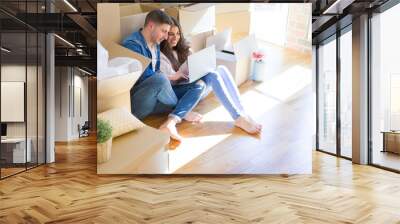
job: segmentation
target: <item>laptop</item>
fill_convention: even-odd
[[[216,52],[215,47],[216,46],[212,45],[188,56],[188,58],[186,62],[180,67],[180,71],[184,70],[187,65],[187,67],[189,75],[189,79],[187,80],[182,81],[176,84],[186,84],[191,83],[198,80],[208,73],[215,70],[216,68]]]

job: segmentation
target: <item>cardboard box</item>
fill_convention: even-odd
[[[97,170],[99,174],[140,174],[167,173],[169,165],[168,160],[168,152],[165,147],[169,140],[169,136],[163,132],[148,126],[146,126],[125,134],[113,139],[111,158],[107,161],[98,165]],[[122,39],[121,31],[124,32],[126,27],[121,26],[121,15],[131,15],[131,13],[142,13],[144,9],[138,4],[122,5],[114,3],[99,3],[97,6],[97,34],[98,40],[108,51],[110,59],[116,57],[130,57],[138,60],[142,63],[142,68],[146,68],[151,63],[149,59],[124,47],[120,44]],[[97,80],[97,113],[99,113],[112,108],[123,107],[130,110],[130,90],[142,73],[142,70],[134,73],[131,73],[102,80]]]
[[[232,27],[232,42],[237,46],[236,55],[231,55],[224,53],[218,53],[217,58],[217,64],[225,65],[229,69],[238,86],[248,79],[250,71],[250,50],[245,51],[246,45],[250,45],[252,41],[245,41],[239,42],[246,39],[242,37],[247,37],[250,30],[250,13],[248,4],[240,4],[240,7],[235,5],[229,4],[226,8],[217,6],[217,28],[221,31],[228,27]],[[100,10],[103,5],[111,4],[114,6],[104,9],[97,13],[106,13],[106,15],[116,15],[111,17],[109,16],[104,17],[105,21],[99,21],[100,14],[98,17],[98,38],[108,51],[111,57],[118,55],[123,55],[136,58],[146,65],[144,68],[148,65],[149,61],[148,59],[129,50],[117,44],[123,39],[121,33],[127,34],[133,32],[132,27],[125,29],[121,28],[121,24],[132,24],[137,23],[137,19],[152,7],[162,7],[157,4],[143,6],[143,4],[120,4],[105,3],[99,4]],[[179,14],[179,19],[182,26],[185,26],[189,33],[194,31],[187,27],[194,26],[196,21],[194,18],[202,17],[211,11],[216,12],[215,5],[206,4],[199,8],[189,7],[185,8],[171,7],[164,10],[168,13],[172,12],[175,16]],[[202,27],[207,31],[198,33],[194,35],[184,35],[190,41],[192,51],[196,52],[206,47],[206,38],[214,34],[216,30],[212,27],[213,21],[205,23],[209,25]],[[241,23],[232,23],[236,18],[241,18]],[[245,16],[244,19],[237,16]]]
[[[186,37],[209,31],[213,31],[215,27],[215,6],[207,4],[198,4],[188,7],[179,9],[179,20],[184,36]],[[197,5],[199,7],[193,7]]]
[[[165,12],[172,17],[173,17],[177,20],[179,20],[179,8],[177,7],[167,7],[169,8],[165,8]]]
[[[151,11],[155,9],[159,9],[162,8],[160,3],[134,3],[136,4],[130,3],[121,3],[119,4],[120,12],[120,17],[121,17],[143,13]]]
[[[134,32],[139,30],[139,29],[144,27],[145,19],[148,13],[149,12],[143,12],[145,13],[140,13],[132,15],[126,16],[120,18],[120,27],[121,25],[120,32],[120,42],[122,42],[124,38],[125,38],[130,35]]]
[[[117,57],[128,57],[136,59],[140,61],[142,65],[142,68],[146,68],[150,62],[149,59],[120,45],[121,35],[120,13],[121,11],[119,4],[111,3],[103,3],[98,5],[97,28],[97,34],[98,40],[108,51],[110,59]],[[112,108],[119,107],[124,107],[130,110],[130,96],[129,92],[131,88],[143,72],[135,72],[119,78],[107,80],[98,80],[97,89],[98,104],[97,111],[99,113]],[[125,86],[126,82],[131,86]],[[128,8],[132,10],[134,8]],[[115,16],[108,16],[113,15]]]
[[[120,6],[120,42],[122,40],[133,32],[138,30],[144,26],[145,18],[149,11],[156,9],[160,9],[164,11],[169,15],[177,19],[178,19],[179,9],[175,7],[166,8],[166,9],[162,8],[160,4],[153,3],[149,4],[141,3],[143,4],[131,4]]]
[[[217,52],[217,65],[222,65],[226,66],[231,73],[233,78],[235,81],[237,86],[239,86],[249,79],[250,67],[250,58],[242,58],[238,59],[235,55],[230,54],[221,52]]]
[[[216,29],[217,33],[222,31],[229,27],[232,27],[232,41],[235,42],[247,36],[251,33],[251,9],[249,3],[234,3],[236,4],[229,3],[217,4],[207,3],[195,4],[187,7],[177,6],[173,3],[169,8],[167,4],[155,3],[120,3],[120,17],[135,15],[148,12],[154,9],[163,9],[169,15],[177,19],[179,18],[184,35],[187,37]],[[231,21],[235,21],[240,17],[240,23]]]
[[[233,78],[235,81],[237,86],[239,86],[249,79],[250,75],[250,68],[251,62],[250,58],[238,58],[234,55],[229,54],[221,52],[217,52],[217,65],[222,65],[226,66],[231,73]]]
[[[237,85],[238,86],[245,82],[245,81],[249,79],[250,73],[251,54],[256,48],[257,50],[256,40],[254,35],[250,35],[240,40],[233,44],[234,54],[232,54],[221,52],[217,52],[217,65],[222,65],[226,66],[231,73]],[[206,47],[206,38],[214,34],[211,31],[198,34],[190,38],[190,43],[193,53]]]
[[[200,50],[205,48],[206,46],[206,39],[210,36],[214,34],[214,31],[208,31],[206,32],[200,33],[196,35],[187,37],[184,38],[186,38],[190,45],[190,47],[193,52],[196,52]]]
[[[216,12],[217,16],[219,14],[237,12],[250,11],[251,9],[251,4],[249,3],[233,3],[235,4],[229,3],[218,3],[220,4],[215,4],[216,8]]]
[[[229,3],[231,4],[217,4],[216,11],[216,28],[217,32],[221,32],[227,28],[232,27],[232,41],[235,42],[246,37],[246,36],[250,35],[251,31],[251,11],[249,3],[241,3],[235,4]],[[240,18],[240,22],[232,22],[237,20],[238,18]]]

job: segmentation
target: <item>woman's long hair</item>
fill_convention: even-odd
[[[185,39],[182,33],[182,30],[180,25],[175,18],[171,17],[173,24],[172,26],[177,26],[180,34],[180,38],[176,46],[175,47],[171,47],[168,42],[167,40],[162,41],[160,45],[160,49],[163,54],[168,58],[171,63],[174,70],[178,72],[180,65],[184,63],[187,59],[190,52],[190,48]],[[174,57],[173,50],[175,50],[178,56],[178,60]]]

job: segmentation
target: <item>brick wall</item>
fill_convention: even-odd
[[[309,34],[312,25],[311,20],[311,3],[306,4],[302,3],[298,4],[289,4],[288,14],[287,29],[287,34],[286,47],[301,51],[305,53],[311,53],[311,34]]]

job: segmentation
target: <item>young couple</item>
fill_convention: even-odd
[[[190,50],[182,34],[180,26],[176,20],[160,10],[154,10],[149,12],[145,19],[145,23],[143,28],[124,39],[122,44],[133,51],[151,59],[150,65],[146,68],[141,76],[131,90],[131,110],[134,115],[140,119],[142,119],[151,114],[156,114],[170,112],[167,120],[159,129],[168,132],[173,139],[180,141],[183,140],[176,128],[176,124],[184,120],[191,122],[200,122],[202,118],[201,114],[192,111],[199,101],[207,95],[212,90],[221,103],[230,114],[233,119],[236,126],[251,134],[256,134],[261,132],[262,126],[249,117],[245,112],[240,100],[239,92],[233,79],[226,67],[218,66],[215,71],[209,73],[204,76],[198,81],[186,84],[176,84],[187,79],[188,79],[188,69],[179,69],[181,65],[185,63],[190,53]]]

